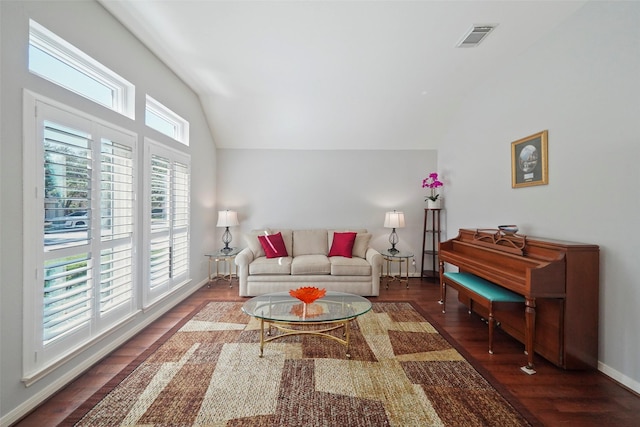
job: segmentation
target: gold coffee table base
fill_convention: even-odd
[[[289,336],[304,335],[313,335],[328,338],[338,342],[346,347],[346,357],[350,358],[349,348],[350,336],[349,322],[358,316],[334,321],[310,322],[298,323],[274,321],[272,320],[267,321],[261,318],[260,353],[259,357],[263,357],[263,351],[266,343]],[[306,326],[323,325],[328,327],[316,330],[293,329],[293,325],[300,326]],[[273,336],[269,338],[265,338],[265,323],[267,323],[267,328],[266,335],[271,336],[271,326],[284,333]],[[327,333],[341,328],[345,328],[343,333],[344,339],[343,339]]]

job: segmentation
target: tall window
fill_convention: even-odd
[[[35,114],[25,116],[26,129],[25,136],[31,140],[25,146],[25,234],[25,272],[33,268],[36,274],[28,274],[25,286],[25,370],[27,374],[38,371],[71,353],[122,321],[135,310],[135,271],[134,267],[135,211],[135,170],[136,136],[101,123],[95,119],[25,96],[25,104],[33,106]]]
[[[25,91],[24,99],[23,185],[24,221],[23,375],[25,384],[29,385],[46,375],[55,364],[67,360],[131,317],[143,306],[147,307],[189,281],[189,225],[190,159],[188,155],[149,141],[143,153],[136,134],[57,102]],[[93,59],[35,22],[30,20],[29,67],[30,72],[134,119],[134,86]],[[148,96],[145,123],[188,146],[189,123]]]
[[[148,230],[149,234],[147,264],[148,287],[145,291],[145,304],[150,304],[162,295],[183,283],[189,277],[189,220],[190,168],[188,156],[148,140],[146,154],[148,172],[146,174],[149,178],[147,182]]]

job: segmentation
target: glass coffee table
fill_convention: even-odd
[[[327,291],[325,296],[316,300],[312,303],[306,304],[285,292],[271,293],[258,296],[246,301],[242,308],[242,312],[260,320],[261,327],[260,344],[260,357],[262,357],[265,344],[271,341],[294,335],[312,335],[324,337],[337,341],[346,347],[346,357],[350,358],[349,347],[350,334],[349,329],[350,321],[367,312],[372,308],[371,302],[363,297],[347,293]],[[328,333],[341,328],[344,328],[342,338]],[[271,336],[272,327],[281,332]]]

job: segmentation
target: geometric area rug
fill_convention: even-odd
[[[364,426],[538,426],[538,421],[505,391],[501,392],[484,377],[432,325],[421,311],[408,302],[374,303],[372,310],[353,321],[350,328],[350,358],[345,358],[345,347],[333,340],[307,335],[288,337],[266,344],[263,358],[259,357],[259,322],[241,311],[242,302],[208,301],[183,320],[66,419],[63,425],[90,426],[265,426]]]

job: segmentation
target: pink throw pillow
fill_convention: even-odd
[[[355,232],[346,232],[342,233],[336,232],[333,236],[333,240],[331,248],[328,255],[329,257],[336,256],[341,256],[349,258],[352,258],[352,252],[357,233]]]
[[[280,232],[279,233],[264,236],[262,235],[257,236],[263,249],[265,253],[267,258],[287,257],[288,255],[282,236]]]

